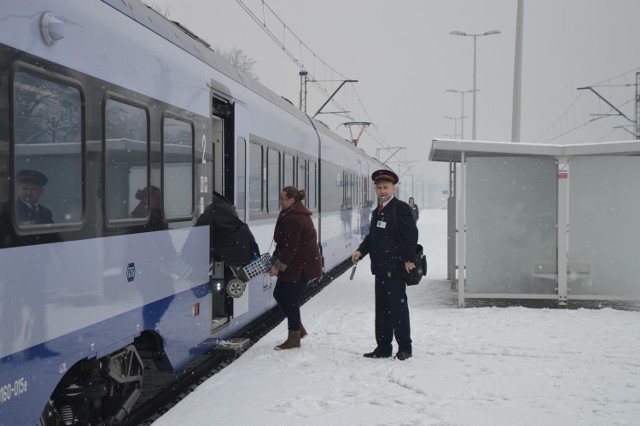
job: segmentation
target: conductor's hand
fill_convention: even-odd
[[[362,256],[361,252],[357,251],[355,251],[352,255],[351,259],[354,264],[358,262],[362,257]]]
[[[404,262],[405,264],[405,268],[406,272],[410,272],[411,270],[415,268],[415,264],[411,262]]]

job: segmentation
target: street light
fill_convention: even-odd
[[[464,98],[465,94],[474,92],[474,90],[461,91],[453,89],[447,89],[446,91],[448,92],[461,94],[462,101],[461,116],[460,114],[461,120],[461,139],[464,139]]]
[[[463,121],[464,118],[467,118],[463,116],[459,117],[455,117],[445,116],[442,118],[453,120],[454,122],[454,132],[453,139],[456,139],[457,137],[457,121],[459,120]],[[462,140],[462,135],[461,138]]]
[[[498,34],[502,32],[498,30],[490,30],[483,33],[471,34],[461,31],[454,30],[449,33],[452,35],[456,35],[468,37],[473,37],[474,43],[473,75],[473,118],[472,135],[472,139],[475,140],[476,138],[476,49],[477,37],[482,36],[486,36]]]

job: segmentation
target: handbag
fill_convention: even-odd
[[[419,284],[423,276],[426,276],[427,272],[427,261],[426,256],[423,252],[423,247],[418,243],[416,247],[416,252],[413,257],[412,262],[415,266],[415,268],[408,272],[403,268],[402,272],[402,276],[406,284],[410,286]]]

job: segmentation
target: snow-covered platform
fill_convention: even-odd
[[[640,312],[601,310],[531,309],[523,307],[461,309],[457,307],[457,296],[446,279],[446,210],[424,210],[419,221],[420,241],[426,248],[430,262],[429,276],[418,285],[408,289],[412,325],[413,357],[406,361],[387,359],[366,359],[361,355],[375,347],[374,324],[373,279],[368,270],[368,256],[361,263],[352,282],[346,273],[302,307],[302,318],[309,333],[298,350],[282,351],[272,350],[286,335],[286,324],[282,323],[253,346],[231,365],[212,377],[157,421],[154,426],[176,425],[207,426],[212,424],[277,426],[286,425],[309,426],[341,425],[358,426],[384,425],[445,426],[544,426],[636,425],[640,415],[640,336],[638,332]]]

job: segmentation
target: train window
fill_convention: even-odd
[[[295,169],[294,165],[295,161],[295,157],[288,153],[284,153],[284,177],[283,186],[296,185],[294,178],[294,173]]]
[[[352,178],[351,180],[352,174],[350,173],[344,172],[343,177],[344,175],[344,191],[345,197],[344,208],[352,208]]]
[[[236,175],[235,187],[236,193],[236,206],[239,217],[244,221],[246,221],[245,213],[246,199],[246,140],[243,138],[237,138],[235,159],[236,161],[235,167]]]
[[[353,207],[353,193],[354,195],[353,188],[353,175],[352,173],[348,173],[348,180],[347,182],[348,188],[347,203],[348,207]]]
[[[281,153],[273,148],[269,148],[267,152],[267,211],[271,213],[279,211],[279,198],[280,190],[282,189],[280,181],[280,165]]]
[[[262,146],[254,143],[250,143],[249,160],[250,158],[249,167],[249,208],[251,213],[258,213],[262,211],[263,207],[263,150]]]
[[[351,197],[351,207],[353,207],[359,204],[358,202],[357,193],[357,182],[356,175],[352,173],[353,174],[350,174]]]
[[[194,149],[194,133],[192,124],[172,118],[165,117],[163,123],[163,163],[164,211],[166,219],[191,217],[193,209],[194,197],[193,185]]]
[[[368,176],[362,176],[362,180],[363,196],[363,205],[366,206],[370,206],[371,204],[370,200],[369,187],[369,180]]]
[[[22,228],[53,223],[62,224],[78,223],[82,217],[83,203],[82,174],[82,96],[79,88],[20,70],[15,73],[13,85],[14,95],[13,111],[14,143],[14,180],[17,184],[16,190],[19,199],[15,205],[16,223]]]
[[[317,206],[316,189],[317,175],[316,166],[315,162],[310,161],[309,164],[308,182],[309,180],[307,195],[308,196],[307,201],[308,202],[307,207],[310,208],[314,208]]]
[[[297,188],[306,190],[308,185],[307,172],[306,170],[307,166],[307,160],[298,157],[298,174],[297,172],[298,177]],[[306,203],[308,206],[309,202],[307,199]]]
[[[159,202],[158,187],[148,187],[149,171],[148,115],[145,109],[111,99],[107,99],[105,107],[105,186],[104,190],[106,206],[106,219],[110,222],[131,218],[148,218],[150,211],[149,201],[152,196]]]
[[[370,204],[369,189],[368,180],[366,176],[362,176],[361,180],[362,180],[363,203],[364,206],[368,206],[372,204]]]
[[[345,182],[346,178],[344,170],[338,174],[338,179],[339,185],[342,189],[342,196],[341,209],[344,209],[346,204],[346,187]]]

